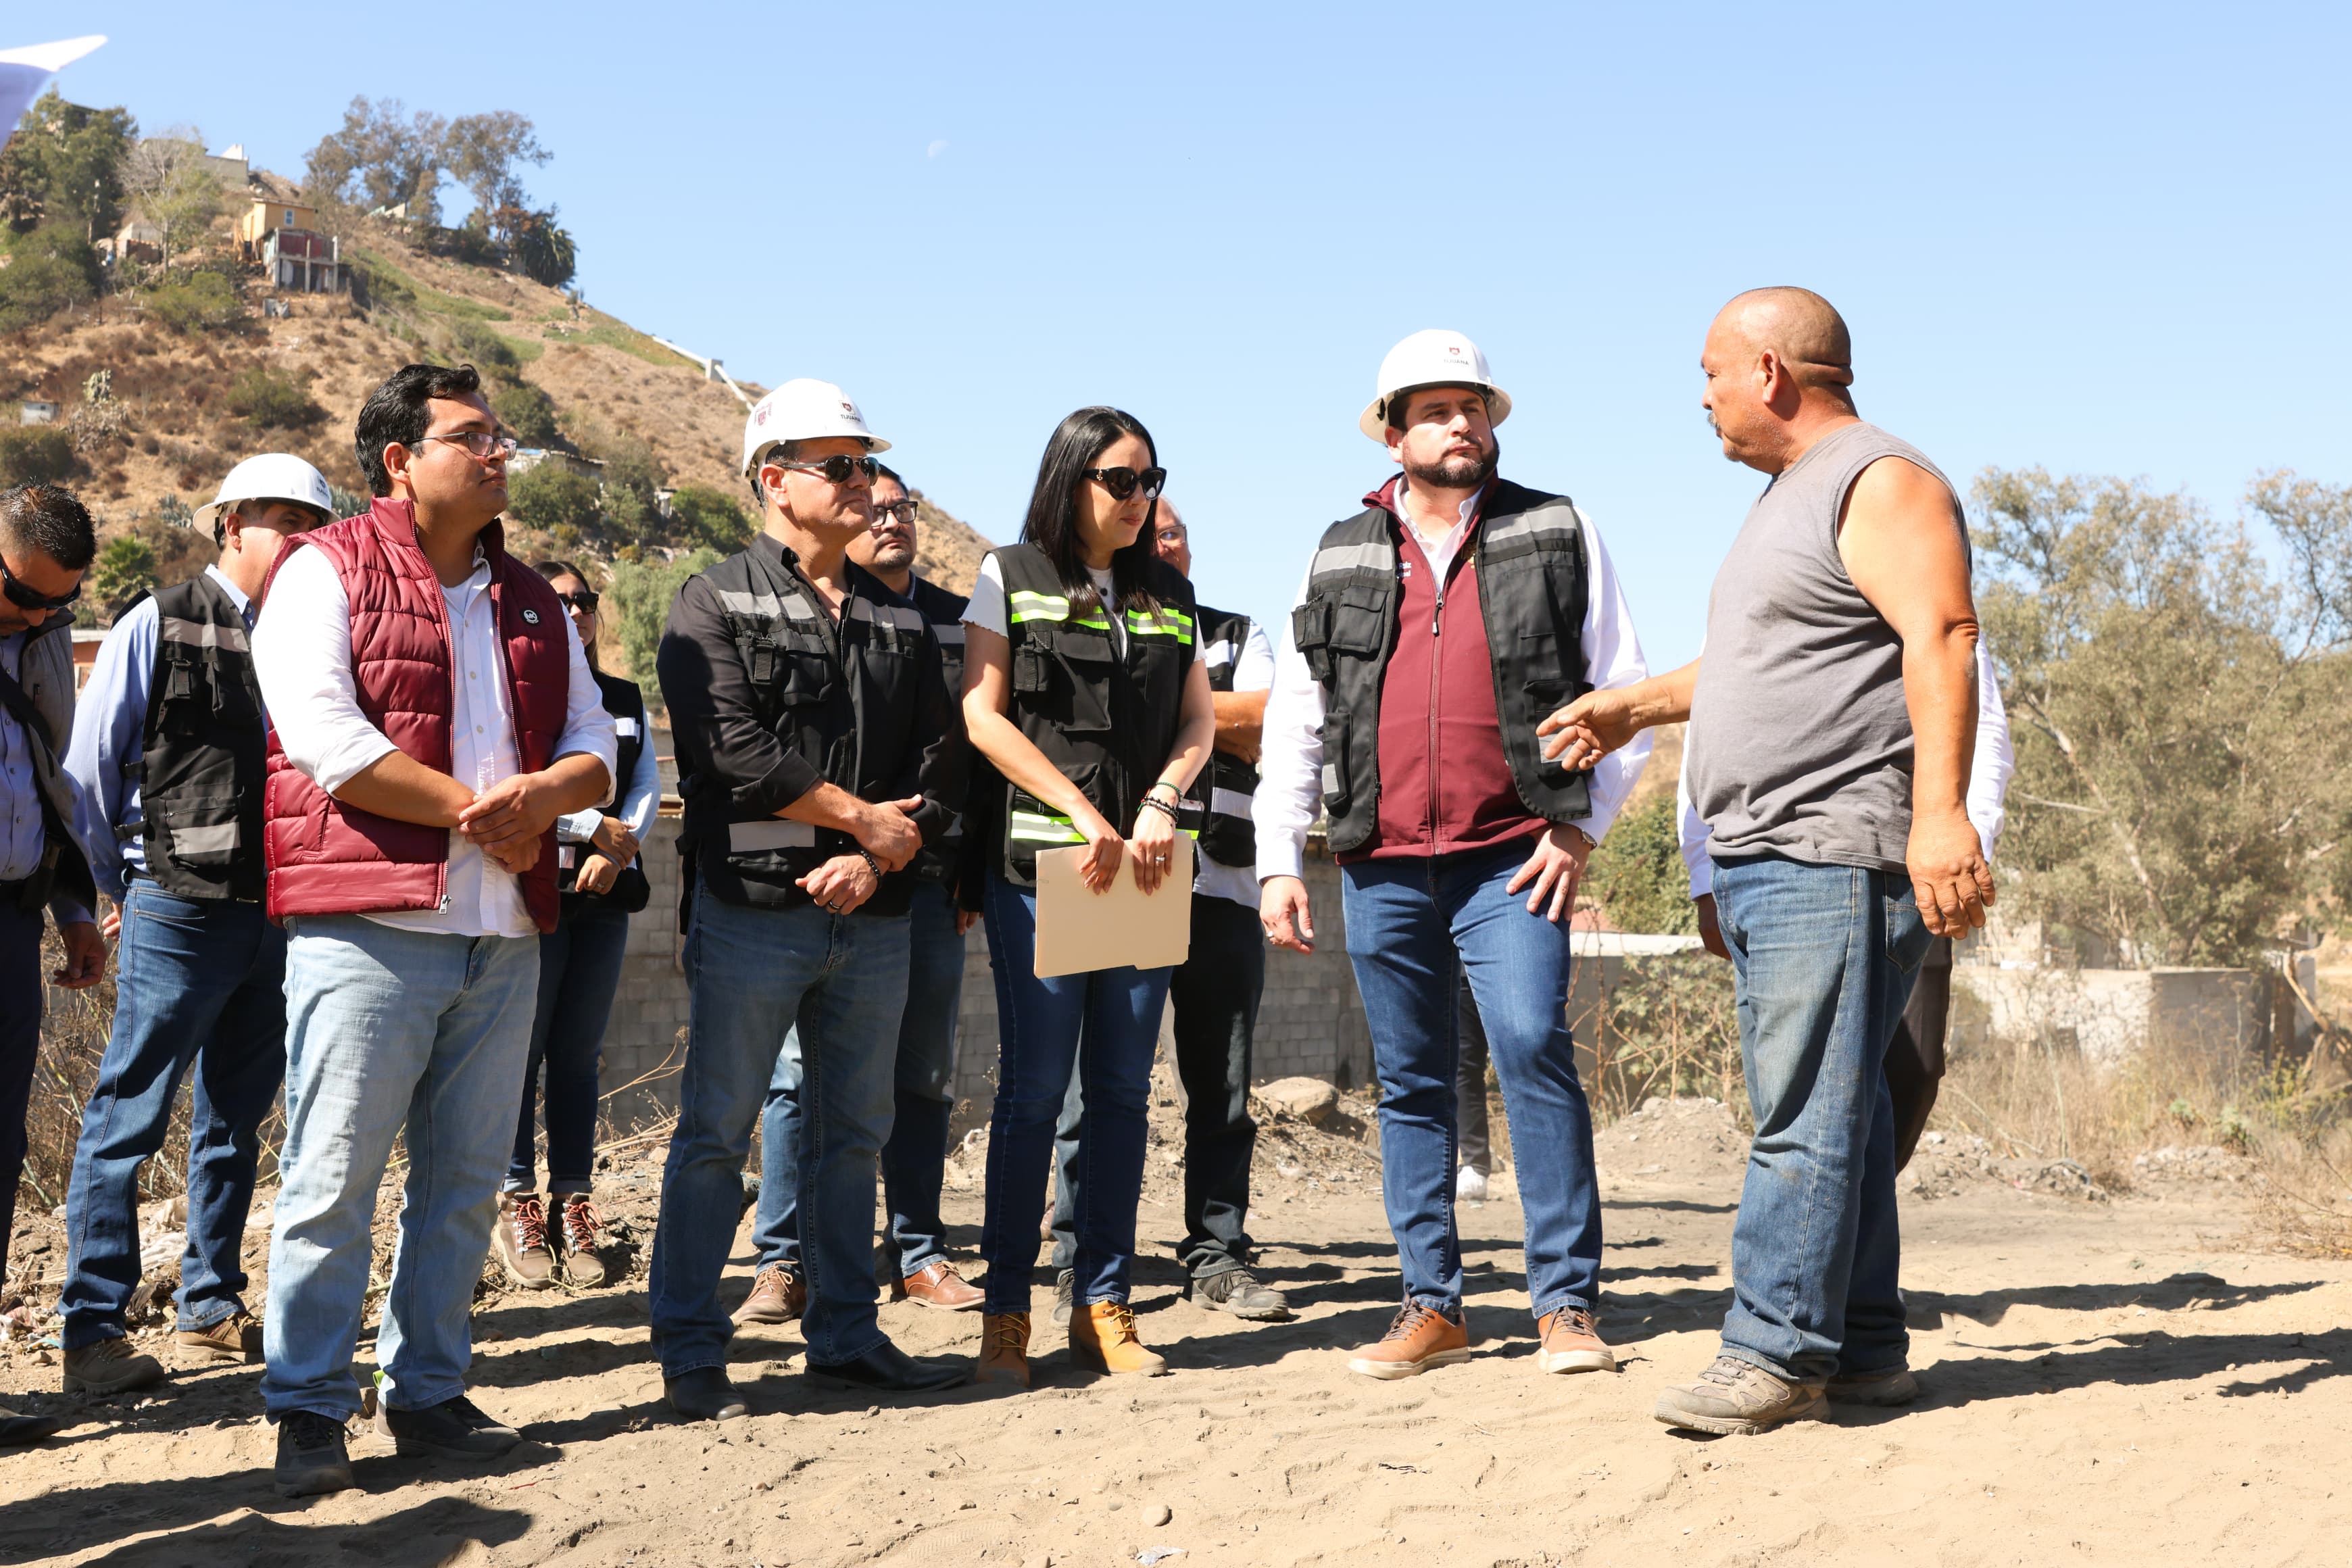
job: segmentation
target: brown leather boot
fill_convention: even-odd
[[[1407,1301],[1381,1340],[1355,1352],[1348,1362],[1349,1371],[1387,1381],[1411,1376],[1435,1366],[1461,1362],[1470,1355],[1465,1320],[1458,1322],[1419,1302]]]
[[[550,1289],[555,1285],[553,1256],[548,1242],[545,1207],[537,1193],[500,1193],[493,1247],[512,1283],[521,1289],[532,1290]]]
[[[562,1194],[558,1199],[558,1228],[562,1244],[563,1277],[570,1284],[581,1289],[595,1289],[606,1283],[609,1272],[601,1252],[604,1224],[588,1192]]]
[[[1027,1352],[1031,1324],[1029,1313],[984,1315],[982,1345],[971,1379],[977,1384],[1003,1384],[1025,1388],[1031,1386],[1031,1372]]]
[[[1545,1373],[1617,1370],[1617,1363],[1612,1349],[1601,1339],[1591,1313],[1577,1309],[1562,1309],[1544,1316],[1538,1322],[1538,1368]]]
[[[217,1360],[259,1364],[263,1359],[263,1330],[260,1321],[246,1310],[240,1310],[205,1328],[176,1330],[173,1336],[173,1344],[203,1352]]]
[[[1126,1301],[1091,1301],[1073,1312],[1068,1334],[1072,1361],[1078,1365],[1114,1373],[1160,1375],[1170,1371],[1164,1358],[1142,1346],[1131,1310]]]
[[[893,1283],[892,1300],[910,1300],[920,1306],[947,1310],[970,1310],[979,1309],[985,1300],[985,1293],[961,1279],[951,1263],[944,1258],[938,1258]]]

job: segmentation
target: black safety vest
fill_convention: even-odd
[[[1531,813],[1553,823],[1570,822],[1590,815],[1590,775],[1544,760],[1535,727],[1560,705],[1591,689],[1580,639],[1591,590],[1580,519],[1570,500],[1497,479],[1486,494],[1473,544],[1479,601],[1490,653],[1505,755],[1518,795]],[[1375,506],[1327,530],[1313,560],[1305,600],[1293,613],[1293,639],[1324,693],[1323,791],[1330,848],[1342,853],[1366,844],[1377,827],[1379,706],[1385,667],[1395,646],[1401,601],[1398,521],[1385,507]]]
[[[640,688],[630,680],[592,668],[605,710],[615,721],[614,800],[612,814],[616,816],[647,741],[646,707]],[[618,909],[634,913],[647,907],[651,888],[639,861],[620,869],[609,892],[599,894],[577,890],[578,863],[594,850],[591,844],[562,844],[557,875],[562,913],[566,916],[586,909]]]
[[[965,645],[963,616],[969,600],[919,576],[913,577],[907,599],[922,614],[940,648],[942,673],[950,703],[960,705],[962,692]],[[926,846],[913,862],[912,869],[919,879],[945,884],[953,881],[966,844],[966,806],[960,801],[958,813],[935,844]]]
[[[192,899],[259,900],[264,889],[263,805],[267,726],[244,616],[227,592],[206,574],[159,590],[153,597],[160,622],[138,775],[142,822],[117,827],[118,836],[142,837],[147,873],[167,892]]]
[[[728,631],[752,686],[761,722],[830,783],[867,801],[886,800],[900,789],[908,757],[920,754],[916,730],[924,704],[918,680],[935,679],[923,655],[931,644],[922,615],[854,563],[847,567],[848,591],[836,626],[796,567],[754,544],[701,574],[718,597]],[[737,807],[726,778],[690,774],[680,778],[687,816],[680,847],[697,857],[706,883],[725,901],[795,908],[812,900],[794,882],[834,857],[856,853],[857,842],[849,833]],[[856,912],[877,915],[905,914],[909,907],[913,872],[903,869],[882,877],[878,891]]]
[[[1076,606],[1051,560],[1035,545],[1021,543],[992,551],[1005,587],[1013,682],[1008,718],[1121,834],[1131,834],[1141,797],[1165,767],[1181,725],[1183,684],[1195,642],[1195,604],[1187,580],[1156,559],[1148,563],[1144,584],[1161,605],[1158,611],[1119,610],[1087,598]],[[990,808],[999,872],[1016,885],[1033,885],[1038,850],[1086,842],[1068,817],[1000,777],[992,778]],[[1112,638],[1109,616],[1117,614],[1124,633],[1124,655]]]
[[[1260,778],[1257,765],[1218,749],[1196,779],[1186,802],[1188,816],[1198,822],[1198,847],[1205,857],[1226,867],[1255,868],[1254,794]],[[1197,629],[1202,658],[1213,691],[1232,692],[1238,663],[1254,624],[1248,616],[1201,606],[1197,612]]]

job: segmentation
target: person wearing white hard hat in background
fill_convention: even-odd
[[[809,1374],[822,1382],[895,1394],[936,1390],[964,1380],[962,1365],[918,1362],[897,1348],[878,1327],[871,1250],[877,1154],[894,1128],[894,1068],[909,972],[915,858],[945,837],[964,800],[965,732],[944,683],[940,644],[921,612],[847,554],[872,524],[876,453],[887,448],[837,385],[801,378],[770,392],[748,416],[742,463],[762,508],[763,528],[748,547],[687,581],[671,607],[656,660],[679,756],[687,878],[682,909],[691,1014],[678,1120],[667,1163],[650,1274],[652,1331],[671,1408],[689,1420],[741,1416],[747,1406],[725,1373],[731,1322],[718,1292],[740,1218],[742,1164],[789,1034],[801,1052],[797,1217],[808,1296],[803,1324]]]
[[[1526,1268],[1543,1373],[1614,1369],[1598,1326],[1601,1226],[1588,1106],[1566,1021],[1570,910],[1588,854],[1608,829],[1648,758],[1630,746],[1586,775],[1543,760],[1536,725],[1572,694],[1642,680],[1647,670],[1620,585],[1595,527],[1567,498],[1499,479],[1496,428],[1512,409],[1475,345],[1456,332],[1415,332],[1389,353],[1360,426],[1403,470],[1364,498],[1364,510],[1324,531],[1288,621],[1266,714],[1255,813],[1262,920],[1276,945],[1311,951],[1314,922],[1301,873],[1304,838],[1319,808],[1341,873],[1346,937],[1375,1049],[1386,1206],[1402,1259],[1403,1304],[1384,1337],[1352,1355],[1349,1369],[1377,1378],[1404,1377],[1469,1355],[1460,1249],[1454,1217],[1457,985],[1465,971],[1506,1102],[1525,1224]]]
[[[262,1328],[245,1302],[244,1237],[256,1182],[260,1129],[284,1077],[286,934],[265,915],[262,816],[267,724],[248,641],[270,568],[286,539],[327,522],[333,510],[327,480],[296,456],[270,453],[239,462],[194,521],[215,535],[219,559],[197,576],[160,589],[115,622],[79,701],[65,765],[97,887],[115,906],[106,924],[121,943],[113,1024],[77,1142],[67,1202],[68,1266],[62,1299],[65,1391],[114,1394],[162,1382],[166,1370],[155,1357],[131,1349],[124,1315],[142,1275],[139,1172],[164,1144],[183,1079],[194,1079],[174,1346],[219,1362],[258,1361]]]

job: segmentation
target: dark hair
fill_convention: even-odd
[[[89,567],[97,552],[94,526],[89,511],[72,492],[53,484],[33,484],[0,490],[0,537],[12,545],[37,551],[64,570],[79,572]]]
[[[892,468],[877,460],[876,479],[887,479],[899,485],[902,489],[909,489],[901,475]]]
[[[1418,392],[1457,387],[1477,393],[1492,419],[1492,395],[1486,389],[1469,383],[1438,382],[1414,384],[1391,393],[1384,404],[1382,417],[1386,427],[1390,429],[1405,429],[1402,420],[1409,411],[1411,400]]]
[[[1077,490],[1108,447],[1128,435],[1140,438],[1150,451],[1152,466],[1157,466],[1156,447],[1148,430],[1132,416],[1113,407],[1097,405],[1079,409],[1065,418],[1049,439],[1041,462],[1020,538],[1040,549],[1050,558],[1070,600],[1073,616],[1093,608],[1099,597],[1086,568],[1077,522]],[[1154,546],[1157,504],[1156,498],[1135,541],[1114,552],[1111,568],[1118,607],[1156,611],[1160,603],[1146,584],[1149,564],[1157,559]]]
[[[396,443],[415,448],[427,432],[430,424],[429,401],[480,394],[480,376],[472,364],[448,366],[414,363],[403,366],[370,394],[356,420],[355,443],[359,466],[373,497],[389,497],[392,484],[383,458],[385,447]]]
[[[534,563],[532,569],[544,580],[551,583],[559,577],[571,576],[582,583],[584,586],[591,585],[589,578],[577,568],[566,563],[549,559],[543,559]]]

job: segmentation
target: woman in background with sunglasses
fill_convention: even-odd
[[[636,684],[602,670],[598,663],[599,597],[572,565],[544,560],[534,567],[566,606],[616,731],[615,776],[623,782],[616,816],[593,809],[558,818],[560,910],[557,930],[541,935],[537,1005],[511,1164],[501,1193],[495,1241],[509,1279],[525,1289],[546,1289],[561,1279],[577,1288],[596,1288],[607,1279],[601,1247],[603,1221],[592,1200],[592,1172],[598,1110],[601,1045],[618,985],[630,915],[646,907],[651,889],[636,860],[643,837],[652,829],[660,795],[657,762],[647,742],[645,701]],[[543,1198],[536,1182],[534,1109],[543,1061],[549,1180]]]
[[[990,1268],[977,1381],[1027,1384],[1031,1280],[1056,1120],[1076,1063],[1085,1100],[1070,1348],[1074,1363],[1107,1372],[1160,1373],[1167,1363],[1140,1344],[1127,1300],[1145,1152],[1147,1089],[1171,970],[1126,967],[1042,979],[1034,975],[1036,855],[1043,849],[1083,845],[1082,878],[1098,892],[1124,874],[1155,896],[1169,879],[1179,798],[1211,754],[1214,724],[1211,689],[1193,638],[1193,597],[1185,578],[1155,558],[1151,523],[1165,477],[1146,428],[1122,411],[1095,406],[1069,415],[1048,440],[1020,542],[986,556],[969,607],[964,710],[971,744],[993,769],[976,795],[974,838],[987,858],[980,892],[998,994],[1002,1053],[989,1149],[982,1249]],[[1189,883],[1163,895],[1189,900]]]

